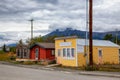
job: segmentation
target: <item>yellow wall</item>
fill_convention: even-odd
[[[56,55],[57,63],[59,63],[63,65],[64,66],[77,66],[76,62],[77,64],[76,60],[76,39],[66,39],[66,42],[71,42],[71,46],[60,46],[60,43],[65,41],[63,40],[55,40],[55,46],[56,54],[55,52]],[[74,48],[75,50],[75,54],[74,55],[75,57],[72,59],[68,59],[62,56],[62,54],[59,58],[58,55],[58,54],[57,50],[60,49],[61,49],[61,55],[62,53],[62,49],[65,48]]]
[[[102,51],[102,59],[101,57],[102,61],[102,64],[107,64],[105,63],[110,64],[119,64],[119,50],[118,52],[119,48],[115,47],[102,47],[96,46],[98,47],[93,47],[93,60],[95,64],[98,64],[99,63],[98,56],[98,49],[101,49]]]
[[[78,66],[85,66],[86,64],[86,58],[84,57],[84,53],[78,53]]]
[[[95,46],[93,47],[93,62],[94,62],[94,64],[119,64],[119,48],[116,47],[104,47],[104,46]],[[99,59],[99,56],[98,56],[98,51],[100,49],[102,50],[102,57]],[[88,58],[89,58],[89,54],[88,54]],[[102,60],[100,61],[100,59]],[[89,51],[89,48],[88,51]],[[88,52],[89,53],[89,52]]]
[[[60,43],[65,41],[63,40],[55,40],[55,48],[56,52],[55,52],[57,63],[62,64],[64,66],[75,66],[73,67],[78,66],[85,66],[86,64],[86,57],[84,57],[84,53],[77,53],[76,49],[77,51],[77,44],[76,46],[77,42],[76,44],[77,39],[75,38],[73,39],[66,39],[66,42],[71,42],[72,45],[70,46],[60,46]],[[110,47],[98,46],[94,46],[93,49],[93,62],[96,64],[119,64],[119,54],[118,49],[120,48],[114,47]],[[62,52],[63,47],[64,48],[75,48],[75,55],[74,59],[68,59],[62,56],[62,55],[59,57],[58,58],[58,54],[57,50],[60,49],[61,49],[61,54],[64,54]],[[100,59],[98,55],[98,50],[101,49],[102,51],[102,56]],[[89,53],[88,55],[88,62],[89,60]],[[84,50],[85,52],[85,48],[84,46]],[[88,46],[88,50],[89,52],[89,48]],[[101,62],[100,60],[101,58]]]

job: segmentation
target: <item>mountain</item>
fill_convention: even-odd
[[[63,30],[57,29],[54,31],[44,36],[47,36],[45,37],[50,36],[75,36],[73,35],[80,37],[81,38],[85,38],[86,36],[86,32],[85,31],[77,30],[71,28],[67,28]],[[103,39],[106,34],[113,34],[111,35],[116,36],[116,33],[118,34],[118,38],[120,39],[120,31],[117,32],[115,31],[111,31],[109,32],[93,32],[93,39],[101,39],[99,40]],[[89,35],[89,34],[88,33],[88,35]]]
[[[10,47],[14,47],[18,44],[14,43],[11,43],[13,44],[11,44],[6,45]]]

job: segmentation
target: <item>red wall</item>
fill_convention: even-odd
[[[31,48],[30,51],[30,59],[36,60],[35,59],[35,49],[38,48],[39,48],[39,55],[38,60],[54,60],[55,59],[55,55],[53,56],[51,55],[52,51],[53,50],[55,49],[45,49],[38,46],[35,46]]]
[[[46,54],[47,52],[46,58],[50,60],[54,60],[55,58],[55,54],[53,57],[52,52],[52,50],[55,50],[53,49],[46,49]]]

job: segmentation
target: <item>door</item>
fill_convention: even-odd
[[[102,55],[102,49],[99,49],[98,52],[98,64],[102,64],[102,57],[103,53]]]
[[[39,48],[36,48],[35,51],[35,60],[38,60],[39,50]]]

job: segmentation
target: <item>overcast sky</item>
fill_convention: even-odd
[[[40,33],[35,34],[36,36],[41,34],[42,35],[43,35],[58,28],[62,28],[71,27],[74,29],[83,30],[85,30],[86,26],[86,0],[1,0],[0,3],[0,32],[4,33],[4,35],[6,35],[4,32],[13,32],[18,32],[16,37],[20,37],[17,35],[21,35],[19,31],[30,31],[30,21],[29,21],[32,17],[35,21],[34,22],[34,31],[39,31]],[[93,0],[93,16],[94,22],[93,27],[94,31],[112,31],[118,29],[120,30],[120,0]],[[27,38],[31,35],[27,36],[29,35],[26,36]]]

